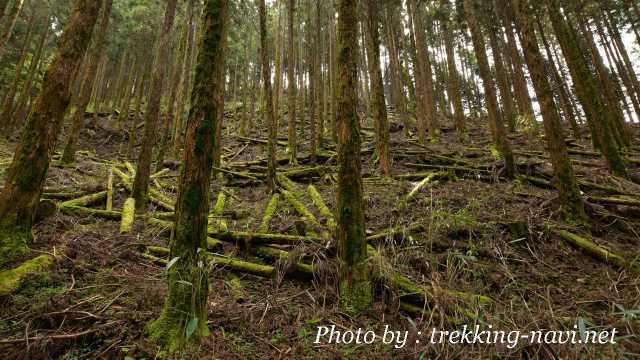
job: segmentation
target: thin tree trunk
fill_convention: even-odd
[[[544,33],[542,24],[538,18],[537,23],[541,40],[545,48],[548,62],[552,72],[551,76],[553,80],[551,83],[555,83],[559,94],[562,110],[566,119],[570,124],[574,136],[579,139],[581,136],[580,132],[570,100],[568,92],[555,64],[550,48],[550,46]]]
[[[419,72],[421,76],[420,82],[422,87],[426,125],[429,132],[429,136],[432,141],[436,140],[439,135],[439,127],[437,117],[437,110],[434,92],[433,73],[432,64],[427,46],[424,24],[423,20],[424,14],[422,10],[421,3],[417,3],[416,0],[407,0],[410,5],[410,10],[413,14],[413,22],[417,56],[418,61],[416,65],[422,69]]]
[[[168,0],[165,15],[164,23],[156,51],[155,60],[149,94],[149,99],[145,114],[145,118],[144,135],[137,163],[137,167],[133,187],[132,196],[136,202],[136,209],[144,211],[148,202],[148,191],[152,152],[156,137],[156,129],[160,114],[160,106],[166,69],[170,39],[176,10],[177,0]]]
[[[553,94],[546,73],[542,54],[539,48],[533,25],[529,18],[530,9],[527,0],[511,0],[516,14],[519,31],[522,36],[522,44],[525,57],[540,106],[544,123],[545,137],[555,175],[554,182],[560,198],[561,210],[565,219],[575,224],[585,223],[587,219],[580,193],[568,153],[565,141],[564,132],[554,103]]]
[[[0,27],[0,58],[3,57],[6,50],[6,46],[13,32],[14,27],[24,4],[24,0],[14,0],[11,7],[5,17],[2,19],[3,21]]]
[[[260,27],[260,45],[261,67],[265,97],[264,112],[266,118],[268,130],[267,155],[267,185],[271,194],[277,190],[275,181],[276,173],[276,159],[275,148],[277,125],[274,112],[272,88],[271,87],[271,69],[269,57],[269,51],[267,41],[267,21],[265,0],[257,0],[259,5]]]
[[[92,92],[95,87],[100,86],[95,81],[99,76],[98,69],[101,57],[105,44],[113,0],[105,0],[102,14],[95,41],[88,58],[89,63],[88,70],[82,83],[81,91],[77,99],[75,112],[72,121],[72,123],[62,155],[60,163],[64,166],[75,162],[75,155],[80,132],[84,126],[85,112],[90,101]],[[97,108],[93,110],[97,113]]]
[[[16,105],[13,118],[9,126],[9,134],[13,133],[13,130],[17,124],[23,124],[27,112],[27,103],[30,97],[34,81],[37,74],[37,71],[41,62],[46,42],[50,33],[50,21],[48,17],[45,18],[42,34],[39,40],[37,49],[34,56],[32,58],[29,66],[27,78],[20,92]]]
[[[516,171],[514,157],[508,140],[506,136],[503,119],[498,107],[495,86],[490,70],[487,58],[485,45],[481,29],[475,14],[475,10],[472,0],[464,0],[464,8],[472,38],[473,45],[477,59],[480,72],[482,78],[490,125],[493,129],[494,141],[498,150],[502,156],[504,160],[506,175],[509,178],[514,178]]]
[[[185,103],[190,98],[191,87],[192,61],[194,54],[195,43],[196,32],[195,34],[196,23],[194,20],[194,6],[195,1],[191,0],[188,3],[187,13],[189,33],[187,40],[187,52],[185,53],[184,66],[182,70],[182,74],[183,84],[177,105],[175,126],[173,136],[173,151],[172,151],[174,158],[178,158],[178,154],[182,146],[183,138],[183,123]]]
[[[386,105],[381,71],[380,66],[380,42],[378,29],[379,27],[379,14],[377,0],[365,0],[364,4],[366,16],[366,30],[369,36],[365,36],[368,59],[368,65],[371,82],[371,100],[373,118],[374,118],[376,142],[376,151],[378,158],[380,168],[385,176],[391,176],[391,169],[389,149],[389,125],[387,117]]]
[[[454,45],[453,30],[451,26],[450,14],[451,12],[449,0],[441,0],[441,4],[443,8],[445,19],[442,23],[443,28],[448,70],[449,74],[448,83],[448,89],[450,96],[450,100],[453,104],[454,112],[454,123],[460,139],[466,131],[464,121],[464,112],[460,92],[460,81],[458,71],[456,67],[454,51]]]
[[[612,113],[607,108],[603,99],[600,95],[600,90],[583,56],[583,52],[576,39],[575,32],[563,18],[557,0],[545,0],[548,11],[556,36],[568,65],[575,87],[576,93],[587,116],[587,121],[591,128],[594,147],[600,146],[611,172],[616,176],[627,177],[627,170],[623,159],[611,133]]]
[[[294,23],[296,0],[288,0],[288,45],[287,68],[288,103],[288,148],[290,159],[290,163],[295,164],[297,163],[297,145],[296,136],[297,132],[296,125],[296,90],[295,67],[295,40]]]
[[[24,43],[20,55],[20,59],[15,68],[14,81],[5,95],[3,103],[2,112],[0,115],[0,128],[5,129],[6,130],[11,124],[15,109],[14,104],[15,97],[22,77],[22,70],[24,66],[31,42],[34,28],[37,22],[35,16],[32,16],[29,22],[27,33],[24,39]]]

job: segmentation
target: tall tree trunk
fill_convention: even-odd
[[[142,105],[145,95],[145,91],[150,73],[147,68],[152,60],[148,59],[142,63],[146,66],[140,69],[141,73],[138,77],[139,81],[136,86],[136,98],[134,108],[134,112],[130,122],[128,134],[129,137],[126,158],[130,160],[134,160],[134,149],[136,141],[138,125],[140,121],[140,116]],[[150,52],[145,52],[146,56]]]
[[[309,138],[310,144],[309,148],[311,164],[315,165],[317,161],[317,136],[316,131],[317,127],[316,118],[317,109],[316,94],[318,85],[316,73],[318,70],[318,46],[316,37],[312,27],[312,12],[311,1],[307,1],[307,50],[309,85],[309,125],[310,131]]]
[[[148,191],[152,152],[156,137],[156,129],[160,114],[160,106],[165,75],[167,64],[170,39],[176,10],[177,0],[168,0],[165,14],[164,23],[157,47],[150,89],[149,98],[145,115],[144,135],[137,163],[137,167],[133,187],[132,196],[136,202],[136,208],[139,210],[145,210],[148,200]]]
[[[380,168],[384,175],[388,177],[391,176],[391,169],[389,149],[389,126],[381,71],[380,66],[380,57],[379,20],[379,13],[377,0],[365,0],[364,2],[366,17],[366,30],[369,36],[365,36],[368,59],[368,68],[371,81],[371,101],[373,118],[374,118],[376,142],[376,154],[378,158]]]
[[[583,52],[575,36],[575,32],[563,18],[557,0],[544,0],[557,38],[570,71],[578,98],[587,116],[587,121],[591,128],[594,147],[600,146],[611,173],[617,176],[627,177],[627,170],[623,159],[611,133],[612,113],[607,109],[595,79],[583,57]]]
[[[460,139],[466,131],[464,121],[464,112],[460,92],[460,83],[459,74],[456,66],[454,52],[454,43],[453,30],[451,26],[450,14],[451,12],[449,0],[441,0],[441,5],[443,8],[445,18],[442,24],[444,35],[444,40],[446,52],[448,72],[449,73],[448,84],[448,89],[450,97],[450,101],[453,103],[454,113],[454,123]]]
[[[27,105],[37,73],[37,71],[41,62],[46,42],[50,33],[50,19],[46,16],[41,36],[38,43],[36,51],[30,62],[26,80],[23,85],[16,103],[14,115],[9,125],[9,129],[8,134],[12,134],[16,124],[23,124],[27,112]]]
[[[24,0],[14,0],[10,9],[5,15],[2,20],[3,20],[0,26],[0,58],[2,58],[6,50],[6,46],[8,42],[11,37],[14,27],[24,4]]]
[[[591,61],[595,68],[595,72],[598,76],[603,95],[609,109],[609,111],[613,113],[611,125],[612,134],[619,147],[627,147],[630,143],[625,126],[624,119],[624,115],[620,106],[620,100],[617,93],[609,71],[605,66],[597,46],[594,41],[592,33],[580,11],[579,10],[576,14],[582,34],[589,51]]]
[[[555,175],[554,182],[559,195],[563,217],[572,223],[581,224],[587,222],[587,217],[569,157],[565,141],[564,132],[554,103],[553,94],[546,73],[542,54],[539,48],[533,24],[528,15],[532,12],[528,4],[528,0],[511,0],[516,14],[519,31],[522,36],[522,44],[525,57],[540,106],[543,119],[547,145]]]
[[[316,79],[315,83],[317,99],[316,101],[317,107],[317,117],[316,134],[317,138],[316,143],[321,150],[323,146],[324,130],[324,113],[325,109],[324,88],[324,79],[322,69],[324,44],[322,41],[322,18],[323,20],[322,2],[316,0],[316,21],[315,28],[316,32],[315,36],[316,52],[317,59],[315,63],[315,73]]]
[[[183,66],[183,62],[185,57],[187,42],[187,36],[189,36],[189,22],[185,24],[179,39],[178,51],[175,53],[170,80],[170,93],[167,106],[166,118],[163,124],[162,137],[156,159],[156,172],[162,169],[166,153],[172,136],[175,132],[176,126],[176,119],[177,117],[175,113],[178,94],[182,82]]]
[[[494,141],[498,150],[504,159],[505,169],[505,173],[508,178],[513,178],[516,172],[515,161],[509,142],[506,136],[503,119],[498,107],[495,86],[490,70],[487,58],[486,50],[481,28],[476,17],[473,0],[464,0],[464,8],[472,38],[473,45],[477,59],[481,77],[483,82],[484,92],[490,124],[493,128],[493,133]]]
[[[360,131],[357,110],[357,58],[358,54],[357,25],[357,0],[339,0],[337,3],[338,11],[337,41],[338,95],[336,100],[339,131],[338,162],[339,169],[338,176],[337,210],[338,224],[337,228],[338,256],[340,263],[340,278],[339,291],[341,308],[348,313],[356,314],[368,308],[372,302],[372,288],[369,278],[365,234],[363,192],[361,173],[360,144]]]
[[[535,117],[531,99],[529,95],[526,79],[524,74],[522,61],[517,47],[511,19],[512,17],[508,15],[510,7],[506,6],[502,13],[503,24],[506,30],[508,54],[509,54],[511,66],[514,74],[514,88],[520,116],[525,118],[525,122],[534,121]]]
[[[410,5],[409,10],[412,14],[416,47],[417,62],[416,66],[420,68],[419,74],[421,75],[420,83],[423,92],[423,96],[426,126],[429,132],[429,136],[432,141],[437,140],[439,132],[438,118],[434,90],[433,75],[432,64],[427,46],[427,42],[425,34],[425,29],[423,20],[425,16],[422,10],[422,4],[414,0],[407,0]]]
[[[178,158],[178,154],[182,146],[183,138],[183,120],[185,112],[185,102],[189,99],[191,90],[192,62],[194,54],[196,31],[196,23],[194,20],[194,11],[195,1],[191,0],[188,3],[187,14],[188,20],[187,22],[189,30],[187,41],[187,45],[184,62],[184,66],[182,70],[182,86],[176,109],[176,118],[173,136],[173,154],[174,158]]]
[[[290,157],[290,163],[295,164],[297,163],[297,145],[296,136],[297,132],[296,123],[296,90],[295,67],[295,40],[294,23],[296,0],[288,0],[288,45],[287,68],[288,102],[288,149]]]
[[[82,83],[81,91],[77,99],[75,112],[72,121],[72,123],[62,155],[60,163],[63,165],[68,165],[75,162],[75,155],[80,133],[84,125],[85,112],[90,101],[93,88],[101,85],[95,81],[98,76],[98,68],[100,60],[105,44],[106,35],[107,33],[113,0],[105,0],[104,6],[94,44],[89,55],[88,62],[89,60],[88,70]],[[94,112],[99,111],[94,108]]]
[[[208,274],[206,268],[205,252],[200,250],[206,249],[212,162],[212,151],[215,140],[214,133],[220,113],[224,111],[216,99],[216,93],[222,84],[217,81],[212,82],[216,75],[224,71],[225,59],[224,39],[228,4],[226,0],[206,0],[202,20],[202,31],[192,93],[191,109],[188,117],[182,168],[179,180],[179,189],[176,204],[176,212],[170,247],[170,258],[177,260],[168,270],[168,291],[162,313],[159,318],[150,324],[148,328],[151,338],[162,345],[171,354],[183,349],[187,342],[196,340],[209,335],[207,319]]]
[[[510,132],[515,132],[516,122],[514,106],[511,90],[508,80],[502,56],[503,51],[500,46],[498,39],[498,36],[502,37],[502,33],[498,27],[488,32],[491,48],[498,86],[500,90],[500,96],[503,107],[502,106],[503,113],[502,111],[503,118],[506,122]]]
[[[0,263],[27,251],[27,245],[33,238],[31,231],[49,165],[64,116],[70,101],[70,88],[73,72],[77,68],[88,45],[102,2],[101,0],[77,0],[59,43],[57,52],[51,64],[45,73],[44,82],[34,108],[28,119],[7,174],[4,187],[0,196]]]
[[[410,122],[407,110],[407,100],[405,96],[402,70],[402,66],[400,62],[399,41],[398,42],[399,35],[397,23],[398,7],[391,4],[386,4],[386,30],[387,46],[389,50],[390,68],[392,79],[392,87],[395,100],[396,110],[404,127],[404,134],[407,139],[409,136]]]
[[[29,22],[27,33],[24,38],[24,42],[21,51],[19,61],[15,68],[14,81],[5,95],[3,103],[2,112],[0,115],[0,128],[5,129],[5,130],[11,125],[14,112],[14,101],[22,76],[22,70],[24,66],[31,42],[33,32],[36,22],[37,24],[36,17],[32,16]]]
[[[562,78],[559,73],[556,65],[554,61],[550,46],[544,33],[544,29],[539,19],[538,19],[537,23],[541,40],[544,46],[550,68],[552,72],[551,76],[553,80],[551,83],[555,83],[558,91],[562,110],[566,119],[571,126],[572,130],[574,136],[579,139],[581,136],[569,95],[569,93]]]
[[[271,87],[271,69],[269,57],[269,52],[267,40],[267,21],[265,0],[257,0],[259,5],[260,27],[260,45],[261,67],[265,97],[264,112],[266,118],[268,130],[267,155],[267,185],[272,194],[276,189],[276,184],[275,180],[276,174],[276,161],[275,148],[277,125],[274,112],[272,88]]]

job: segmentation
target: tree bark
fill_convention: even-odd
[[[180,175],[174,227],[170,244],[170,259],[176,260],[168,270],[168,291],[163,310],[159,318],[150,324],[148,329],[152,339],[160,343],[171,354],[183,349],[187,342],[199,339],[208,335],[207,314],[208,276],[206,269],[206,260],[201,249],[206,249],[209,206],[209,187],[212,164],[212,152],[215,139],[214,134],[219,117],[219,113],[224,111],[216,99],[217,92],[223,84],[217,81],[212,82],[225,67],[225,30],[228,4],[227,0],[207,0],[204,7],[202,25],[202,35],[200,41],[189,115],[187,122],[183,160],[183,167]]]
[[[586,222],[587,218],[580,193],[568,154],[564,134],[554,101],[553,94],[546,73],[542,54],[539,48],[533,24],[528,15],[532,12],[528,4],[528,0],[512,0],[517,19],[516,19],[522,39],[523,50],[542,113],[546,140],[555,176],[554,182],[559,195],[563,217],[568,221],[575,224],[581,224]]]
[[[384,175],[388,177],[391,176],[391,169],[389,149],[389,128],[383,84],[382,75],[380,65],[379,13],[377,0],[365,0],[364,4],[366,16],[366,30],[369,36],[365,36],[368,59],[368,69],[371,81],[371,108],[375,126],[376,148],[376,154],[378,158],[380,168]]]
[[[132,196],[136,202],[136,208],[140,211],[144,211],[148,203],[148,191],[152,152],[156,137],[156,131],[160,113],[160,107],[167,62],[170,39],[176,10],[177,0],[168,0],[165,14],[164,23],[157,47],[149,95],[149,99],[145,115],[144,135],[137,163],[137,167],[133,187]]]
[[[3,103],[2,113],[0,115],[0,127],[6,130],[11,124],[15,109],[14,104],[15,97],[22,77],[22,70],[24,66],[31,42],[34,28],[36,23],[36,16],[32,16],[29,22],[27,33],[24,38],[24,43],[20,55],[20,59],[15,68],[14,74],[14,81],[5,95]]]
[[[441,0],[441,5],[443,8],[445,18],[442,24],[444,35],[444,39],[447,61],[447,66],[449,75],[448,82],[448,89],[450,97],[450,101],[453,103],[454,113],[454,123],[459,136],[461,139],[466,131],[464,120],[464,112],[460,92],[460,81],[458,71],[456,67],[454,51],[454,43],[453,30],[451,26],[450,14],[451,12],[449,0]]]
[[[72,124],[70,129],[60,162],[61,164],[66,165],[73,163],[75,160],[75,155],[80,133],[84,125],[85,112],[90,101],[92,92],[94,88],[100,85],[97,81],[98,75],[98,68],[103,50],[105,46],[106,38],[113,0],[105,0],[102,14],[96,35],[95,41],[88,58],[89,63],[87,72],[82,82],[81,91],[77,99],[75,112],[72,120]],[[95,107],[94,112],[99,111]]]
[[[296,90],[295,67],[295,39],[294,24],[296,0],[288,0],[288,44],[287,67],[288,104],[288,149],[292,165],[297,163],[297,144],[296,137],[297,133],[296,122]]]
[[[268,131],[267,154],[267,185],[271,193],[276,192],[276,168],[277,164],[276,159],[275,146],[277,127],[276,119],[274,114],[273,97],[271,83],[271,68],[269,58],[269,54],[267,42],[267,22],[265,0],[258,0],[260,21],[260,46],[261,68],[265,98],[264,112],[267,122]]]
[[[472,38],[473,45],[477,59],[481,77],[483,82],[484,92],[490,124],[493,128],[492,132],[497,149],[503,157],[505,166],[505,173],[508,178],[514,178],[516,171],[514,157],[508,140],[506,136],[503,119],[498,107],[495,86],[490,70],[487,58],[485,45],[481,29],[476,16],[474,7],[473,0],[464,0],[464,8]]]
[[[15,25],[24,4],[24,0],[14,0],[10,9],[6,14],[0,27],[0,58],[3,57],[6,50],[6,46],[12,34]]]
[[[437,111],[434,91],[433,74],[432,65],[429,52],[427,46],[424,24],[423,20],[424,16],[420,3],[415,0],[408,0],[409,10],[412,14],[413,23],[416,48],[417,62],[416,66],[420,68],[419,74],[421,79],[419,80],[423,92],[422,101],[424,101],[424,106],[426,126],[422,126],[428,129],[430,140],[435,141],[439,135],[439,127],[437,117]]]
[[[31,113],[23,130],[20,143],[17,145],[12,162],[7,173],[4,188],[0,196],[0,262],[10,257],[26,252],[27,245],[33,238],[31,231],[43,186],[58,135],[61,128],[64,115],[70,101],[70,87],[72,76],[89,44],[91,36],[102,2],[101,0],[76,0],[75,7],[60,40],[57,52],[45,74],[42,89],[36,101],[35,108]]]
[[[360,131],[357,113],[357,58],[358,54],[357,25],[357,0],[341,0],[337,2],[338,14],[337,39],[337,59],[338,81],[336,102],[339,131],[338,162],[339,168],[338,177],[337,212],[338,224],[337,228],[338,256],[340,263],[340,278],[339,291],[341,308],[348,313],[356,314],[368,308],[372,302],[372,288],[369,279],[369,269],[366,262],[367,257],[364,221],[364,210],[360,152]]]
[[[600,146],[610,171],[616,176],[627,177],[628,173],[623,159],[611,133],[612,114],[606,106],[594,77],[585,61],[582,50],[577,41],[575,32],[563,18],[557,0],[544,0],[558,41],[561,47],[575,85],[575,90],[579,100],[587,116],[587,121],[591,128],[594,147]]]

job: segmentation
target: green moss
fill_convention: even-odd
[[[365,279],[351,279],[351,281],[347,280],[342,280],[339,285],[340,303],[340,308],[348,314],[356,315],[370,308],[373,301],[372,285],[370,281]]]
[[[268,203],[266,208],[265,208],[262,220],[257,232],[262,233],[267,233],[269,229],[269,222],[273,217],[277,209],[279,201],[279,196],[276,192],[275,194],[273,194]]]
[[[125,202],[123,206],[121,220],[120,229],[120,233],[126,233],[130,232],[135,219],[135,198],[128,198]]]
[[[0,272],[0,297],[9,295],[19,288],[25,279],[31,275],[43,272],[53,263],[54,259],[51,255],[41,255],[33,259],[27,261],[18,267],[13,269]]]
[[[16,226],[4,226],[0,225],[0,266],[5,263],[25,254],[29,251],[28,246],[33,240],[33,235],[31,229],[27,229]]]
[[[204,268],[196,265],[199,263],[197,254],[195,258],[188,256],[178,259],[168,270],[168,292],[162,312],[158,318],[146,327],[151,340],[161,345],[167,353],[173,354],[185,348],[188,342],[197,340],[209,335],[209,330],[207,326],[206,298],[208,286],[207,274]]]

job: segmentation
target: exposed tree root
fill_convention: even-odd
[[[41,255],[37,257],[26,261],[16,268],[0,272],[0,297],[9,295],[16,291],[29,276],[45,272],[54,262],[54,258],[49,255]]]

